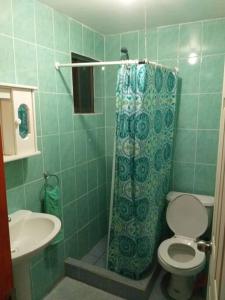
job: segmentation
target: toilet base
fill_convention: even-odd
[[[168,293],[170,297],[176,300],[186,300],[190,299],[193,291],[194,277],[195,276],[180,276],[172,274],[171,275],[167,289]]]

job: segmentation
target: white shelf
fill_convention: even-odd
[[[37,90],[37,87],[35,86],[23,85],[15,84],[0,82],[0,85],[1,87],[14,88],[26,89],[33,90]]]
[[[17,160],[26,158],[38,155],[39,155],[42,153],[39,151],[36,152],[23,154],[21,155],[4,155],[3,158],[4,163],[5,163]]]

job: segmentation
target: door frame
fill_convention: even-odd
[[[8,219],[7,202],[6,197],[6,187],[4,171],[3,153],[2,149],[1,128],[0,129],[0,263],[1,267],[0,278],[0,299],[3,300],[10,299],[11,294],[13,289],[13,283],[12,266],[10,246],[9,230]]]
[[[214,211],[213,215],[212,236],[211,242],[212,248],[210,258],[208,279],[207,294],[207,300],[225,300],[225,288],[222,284],[223,280],[225,283],[225,66],[224,69],[224,73],[223,90],[221,108],[220,126],[219,135],[218,158],[217,162],[216,183],[215,192]]]

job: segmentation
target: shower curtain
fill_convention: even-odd
[[[162,219],[165,206],[165,195],[168,193],[171,169],[175,111],[177,76],[172,70],[150,64],[140,64],[142,65],[122,66],[118,72],[116,96],[116,133],[113,184],[112,189],[108,252],[108,268],[122,275],[135,279],[140,279],[145,271],[149,268],[154,258],[160,239],[162,228]]]

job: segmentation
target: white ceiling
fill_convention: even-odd
[[[122,0],[62,0],[41,0],[41,1],[89,26],[96,30],[105,34],[117,33],[135,30],[144,28],[145,24],[145,4],[147,9],[147,26],[150,27],[183,23],[205,19],[223,17],[225,16],[225,0],[133,0],[133,3],[129,5],[125,5]]]

